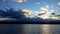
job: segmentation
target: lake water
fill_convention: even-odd
[[[60,34],[60,25],[54,24],[0,24],[0,34]]]

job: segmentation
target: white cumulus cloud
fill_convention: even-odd
[[[58,5],[60,5],[60,2],[58,2]]]

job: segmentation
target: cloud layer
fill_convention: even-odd
[[[60,2],[58,2],[58,5],[60,5]]]
[[[16,2],[20,3],[28,1],[26,0],[16,0]]]

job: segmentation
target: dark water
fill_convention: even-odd
[[[60,34],[60,25],[58,25],[56,24],[57,25],[53,24],[55,25],[51,24],[47,24],[49,25],[43,24],[0,24],[0,34]]]

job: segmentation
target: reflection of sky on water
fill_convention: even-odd
[[[41,28],[39,27],[42,27],[36,24],[37,25],[32,24],[34,25],[30,24],[31,25],[27,24],[29,25],[23,25],[25,26],[24,30],[25,32],[23,33],[28,34],[36,34],[41,32]]]
[[[41,25],[42,30],[42,34],[51,34],[50,31],[51,33],[50,29],[50,25],[44,24],[45,25]]]
[[[26,32],[23,33],[28,34],[60,34],[60,25],[51,25],[53,24],[49,25],[47,25],[43,24],[45,25],[39,24],[41,25],[37,24],[30,24],[25,26],[24,24],[25,27],[29,29],[30,30],[25,31],[27,30],[23,30]]]
[[[46,26],[46,25],[42,25],[42,24],[0,24],[0,34],[46,34],[46,33],[49,33],[49,34],[60,34],[60,25],[53,25],[53,24],[49,25]],[[47,29],[45,30],[45,33],[43,33],[44,32],[44,29]],[[46,31],[47,30],[47,32]],[[46,28],[47,27],[47,28]],[[50,33],[49,33],[50,32]]]

